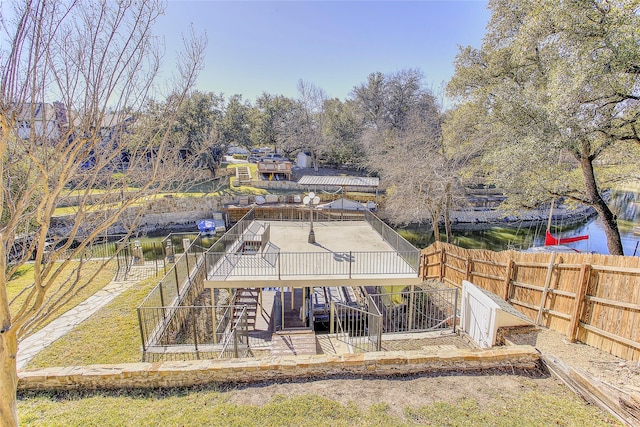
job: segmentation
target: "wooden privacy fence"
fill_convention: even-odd
[[[578,253],[532,253],[512,251],[493,252],[488,250],[465,249],[439,241],[421,251],[420,274],[424,280],[436,278],[456,287],[461,287],[462,281],[467,280],[501,297],[536,323],[566,335],[570,341],[579,341],[628,360],[640,360],[640,258]]]

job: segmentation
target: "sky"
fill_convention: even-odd
[[[227,97],[237,93],[253,103],[262,92],[298,98],[297,83],[302,80],[322,89],[331,97],[343,100],[349,97],[354,86],[366,82],[368,74],[375,72],[391,73],[410,68],[423,70],[425,86],[437,93],[453,74],[453,62],[460,46],[480,46],[490,15],[485,1],[256,1],[218,1],[170,0],[165,14],[154,29],[165,38],[168,64],[175,64],[174,53],[182,47],[182,34],[188,34],[191,23],[197,33],[206,31],[208,42],[205,63],[197,83],[197,89],[206,92],[222,93]]]

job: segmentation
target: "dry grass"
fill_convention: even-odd
[[[19,395],[19,416],[21,425],[73,426],[146,426],[169,425],[192,426],[200,425],[217,426],[315,426],[320,425],[343,426],[405,426],[426,425],[449,426],[603,426],[617,425],[613,421],[568,392],[563,386],[559,385],[550,390],[524,390],[510,394],[507,398],[500,396],[481,403],[472,397],[450,402],[442,401],[409,407],[400,402],[381,402],[365,405],[355,401],[342,403],[331,398],[306,393],[292,396],[275,395],[267,402],[257,405],[232,402],[235,390],[221,391],[214,386],[197,388],[147,391],[28,393]]]
[[[97,271],[97,275],[82,289],[74,294],[67,304],[66,304],[53,314],[34,331],[35,332],[82,302],[109,283],[113,278],[115,273],[116,265],[114,261],[110,262],[103,266],[103,261],[87,261],[82,268],[82,277],[92,277]],[[10,301],[24,289],[34,283],[34,267],[31,262],[20,267],[17,272],[7,283],[7,291]],[[56,289],[73,269],[78,266],[78,262],[70,262],[57,280],[53,284],[52,289]],[[17,297],[10,306],[12,313],[16,312],[24,302],[26,298],[26,293]],[[82,282],[76,286],[84,285],[86,282]]]
[[[27,369],[55,366],[73,366],[95,364],[103,364],[137,362],[141,361],[141,341],[136,308],[158,282],[158,278],[154,277],[143,281],[124,292],[80,325],[36,355],[32,361],[27,365]]]

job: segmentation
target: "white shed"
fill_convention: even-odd
[[[298,167],[303,168],[308,168],[312,167],[312,163],[311,156],[303,152],[299,152],[301,153],[298,153],[296,163]]]
[[[502,327],[532,325],[533,322],[497,296],[465,280],[462,287],[461,323],[461,327],[480,348],[489,348],[494,346],[496,342],[497,330]]]

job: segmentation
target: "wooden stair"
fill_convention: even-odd
[[[247,329],[255,330],[257,313],[258,313],[258,300],[260,292],[260,288],[240,288],[242,289],[237,289],[234,301],[234,305],[239,306],[247,306]],[[233,317],[233,325],[238,320],[241,310],[235,310]]]
[[[236,169],[236,176],[239,183],[247,183],[251,181],[251,174],[250,170],[248,166],[238,166]]]

